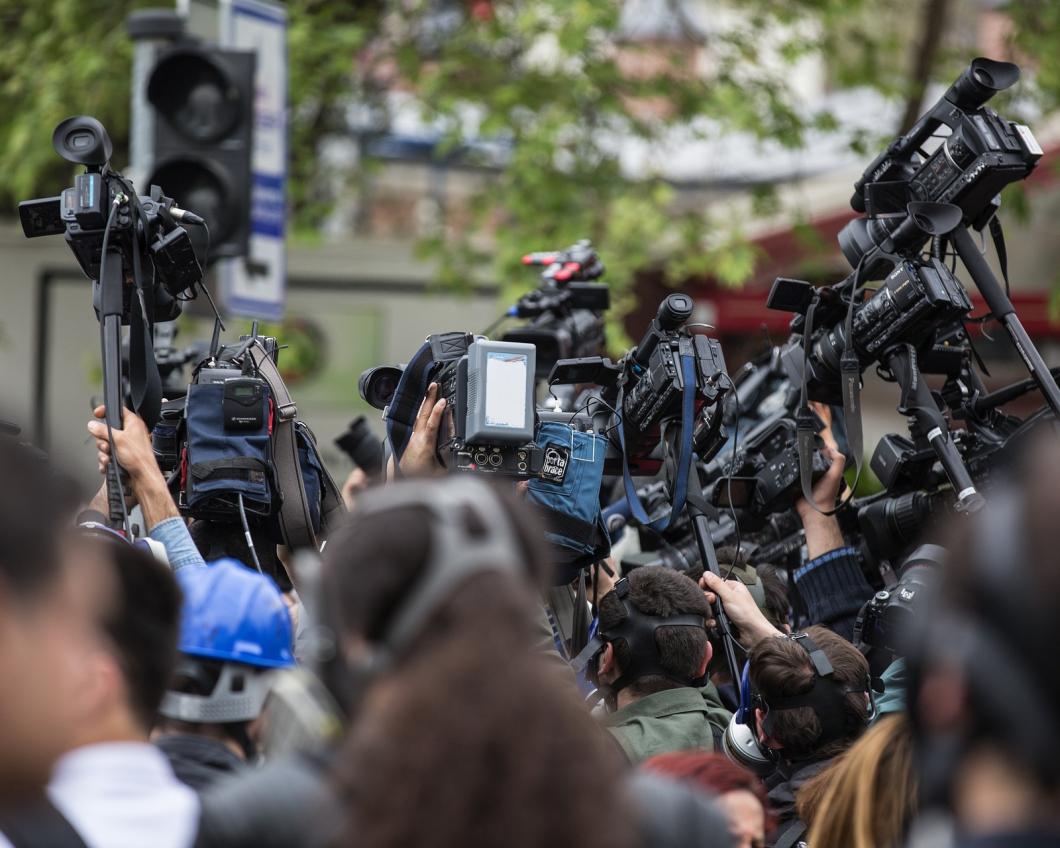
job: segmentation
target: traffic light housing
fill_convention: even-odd
[[[251,198],[254,108],[255,53],[195,43],[179,43],[161,50],[147,82],[147,99],[154,108],[155,120],[152,166],[147,185],[158,184],[183,207],[205,218],[210,232],[209,260],[247,255]],[[193,227],[192,238],[200,238],[202,234]]]

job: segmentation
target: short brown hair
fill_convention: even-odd
[[[633,570],[627,578],[629,585],[628,602],[639,611],[650,616],[700,615],[708,619],[710,611],[703,592],[696,583],[682,573],[664,567],[646,568]],[[686,626],[672,627],[663,626],[654,631],[662,669],[679,681],[697,677],[708,642],[706,630]],[[612,590],[599,601],[599,625],[602,633],[619,626],[626,616],[624,604]],[[630,687],[636,694],[645,695],[682,686],[673,679],[659,675],[647,675],[634,682]],[[613,642],[615,659],[624,672],[631,663],[631,652],[624,639]]]
[[[845,729],[842,735],[820,746],[818,742],[825,729],[811,706],[776,711],[771,720],[770,735],[783,745],[784,757],[794,759],[815,756],[823,758],[834,756],[847,748],[862,732],[868,719],[869,711],[863,691],[867,691],[869,671],[867,661],[853,645],[824,627],[814,625],[805,631],[824,653],[833,667],[835,681],[845,688],[855,689],[844,696]],[[815,673],[806,649],[788,637],[771,637],[760,640],[749,655],[751,685],[768,705],[772,700],[806,693],[814,686]]]

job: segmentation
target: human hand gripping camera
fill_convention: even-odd
[[[148,532],[166,519],[181,517],[156,460],[150,434],[143,420],[130,410],[125,409],[123,415],[123,428],[111,432],[118,462],[127,473],[130,485],[131,506],[140,505]],[[112,458],[110,442],[105,422],[106,408],[98,405],[93,412],[94,420],[87,423],[87,429],[95,441],[99,472],[105,476]],[[106,481],[92,503],[92,508],[106,507]]]

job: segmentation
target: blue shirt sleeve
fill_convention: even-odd
[[[150,529],[149,536],[164,545],[173,572],[186,567],[205,567],[206,563],[194,543],[183,519],[179,517],[172,517],[163,520]]]

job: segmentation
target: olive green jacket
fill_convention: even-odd
[[[604,723],[632,763],[636,764],[657,754],[695,749],[711,751],[715,749],[715,733],[720,737],[731,717],[731,713],[722,706],[715,685],[709,683],[700,689],[682,686],[644,696],[607,716]]]

